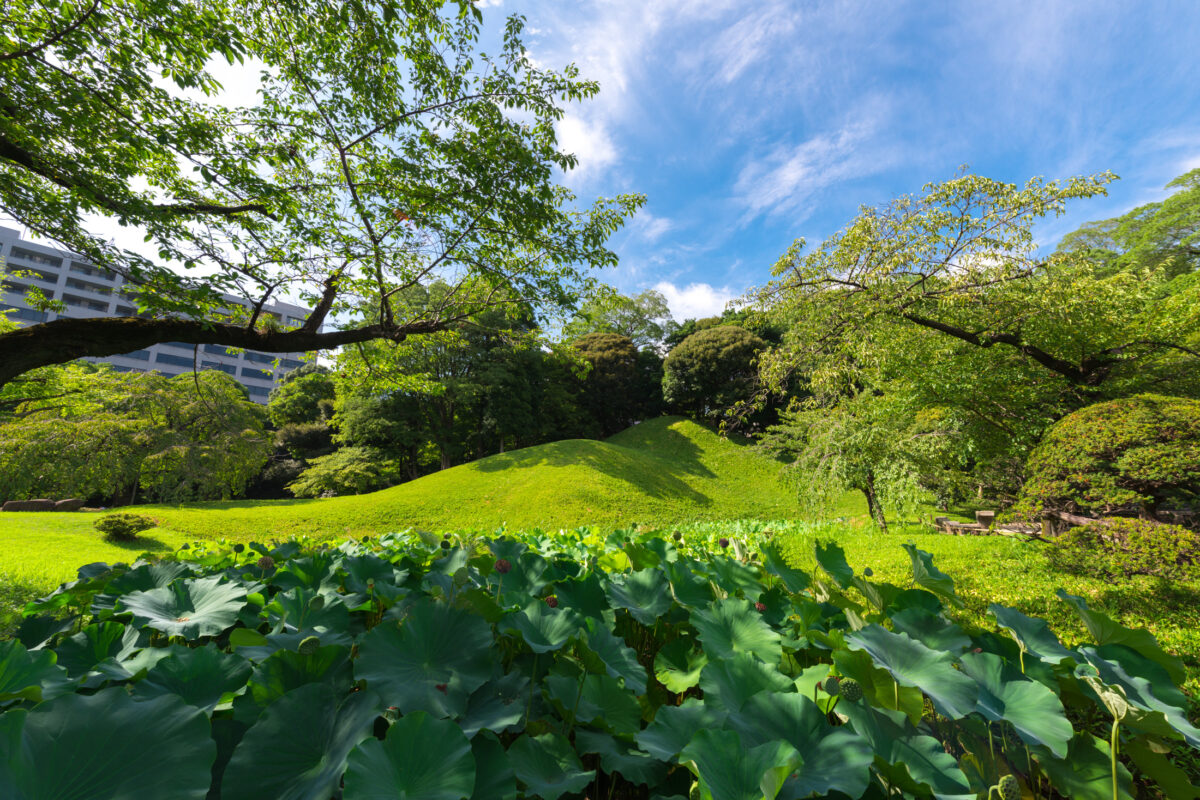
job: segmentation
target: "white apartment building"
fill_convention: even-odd
[[[0,311],[10,311],[8,316],[19,324],[32,324],[52,320],[60,316],[76,318],[137,315],[136,308],[126,295],[123,276],[104,270],[68,253],[22,239],[18,230],[0,226],[0,262],[3,272],[0,288]],[[300,353],[282,354],[232,350],[219,345],[200,345],[198,354],[193,344],[165,342],[131,353],[89,360],[107,362],[120,371],[154,371],[170,376],[192,371],[193,367],[222,370],[245,386],[252,400],[263,404],[282,375],[302,365]],[[305,307],[275,301],[262,310],[287,327],[299,326],[310,311]],[[47,298],[62,301],[66,309],[61,313],[39,311],[29,306],[25,295],[31,286],[39,287]],[[226,295],[229,303],[245,305],[244,301]]]

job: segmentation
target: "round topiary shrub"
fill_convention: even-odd
[[[104,539],[111,542],[130,542],[136,540],[137,534],[148,529],[156,527],[156,522],[152,518],[138,514],[122,512],[104,516],[94,523],[94,527],[104,534]]]
[[[1105,579],[1126,578],[1135,575],[1148,575],[1170,580],[1200,580],[1200,535],[1179,526],[1158,523],[1148,520],[1125,518],[1112,518],[1074,528],[1054,540],[1046,553],[1053,568],[1063,571]]]
[[[1145,394],[1088,406],[1063,418],[1050,428],[1027,462],[1027,478],[1016,510],[1031,518],[1060,512],[1093,517],[1134,516],[1155,520],[1162,505],[1194,505],[1200,497],[1200,400]]]

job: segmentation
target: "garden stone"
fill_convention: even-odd
[[[55,510],[55,501],[47,499],[34,499],[30,500],[12,500],[5,502],[3,506],[0,510],[5,511],[51,511]]]

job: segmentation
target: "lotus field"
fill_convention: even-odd
[[[1127,629],[1064,593],[1095,641],[1069,650],[1041,620],[993,604],[994,630],[966,630],[951,620],[957,600],[953,581],[911,544],[912,581],[903,588],[854,572],[835,543],[816,545],[817,575],[791,568],[769,534],[734,540],[621,531],[605,536],[584,531],[475,540],[408,532],[337,544],[197,545],[163,561],[83,567],[77,580],[29,606],[17,638],[0,644],[0,796],[7,798],[405,798],[427,800],[584,797],[740,800],[809,798],[1067,798],[1194,797],[1174,754],[1200,745],[1179,688],[1183,666],[1144,631]]]

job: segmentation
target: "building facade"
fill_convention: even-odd
[[[52,320],[60,316],[78,318],[137,315],[137,309],[128,297],[123,276],[100,268],[68,253],[22,239],[18,230],[0,226],[0,264],[4,268],[0,288],[0,311],[9,311],[8,317],[19,324],[33,324]],[[166,342],[130,353],[92,360],[108,363],[120,371],[156,371],[169,377],[196,369],[220,369],[245,386],[252,400],[263,404],[283,374],[302,365],[300,353],[281,354],[234,350],[221,346]],[[301,324],[309,312],[305,307],[280,302],[264,306],[263,313],[272,316],[284,327],[293,327]],[[28,304],[27,293],[31,287],[38,287],[46,297],[64,303],[66,308],[60,313],[39,311]],[[231,304],[246,304],[231,296],[225,296]]]

